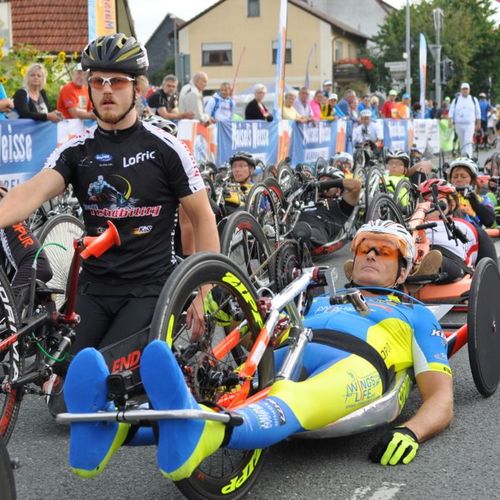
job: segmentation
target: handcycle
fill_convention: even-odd
[[[68,360],[70,347],[75,335],[74,327],[80,321],[75,309],[77,284],[81,260],[91,256],[98,257],[113,245],[119,244],[118,232],[112,223],[108,222],[108,229],[97,237],[84,237],[74,240],[74,249],[69,276],[69,282],[63,289],[51,288],[36,280],[36,257],[29,288],[28,301],[21,318],[15,302],[12,289],[4,271],[0,269],[0,435],[7,443],[12,433],[19,413],[23,396],[27,393],[46,395],[43,389],[44,382],[48,381],[58,363]],[[56,297],[67,293],[67,298],[62,311]]]
[[[166,283],[157,306],[149,333],[149,340],[163,339],[170,345],[195,399],[211,405],[220,411],[211,412],[186,410],[161,411],[139,408],[140,382],[134,385],[130,372],[114,373],[108,378],[109,398],[115,402],[116,411],[58,415],[58,422],[117,421],[150,425],[156,420],[182,418],[216,420],[229,425],[239,425],[241,417],[233,412],[244,403],[255,402],[269,394],[271,383],[276,380],[299,380],[304,349],[311,340],[344,349],[347,339],[352,340],[349,334],[326,336],[318,335],[304,326],[302,318],[312,298],[314,287],[327,287],[330,304],[350,303],[359,314],[365,314],[369,306],[357,289],[335,290],[335,275],[327,268],[314,267],[305,269],[280,292],[272,297],[259,296],[247,277],[225,256],[206,253],[190,257],[177,268]],[[475,383],[482,394],[485,384],[494,393],[500,376],[500,366],[496,361],[500,347],[500,338],[496,329],[500,316],[500,308],[485,303],[484,296],[500,286],[500,275],[485,263],[485,271],[471,289],[477,298],[471,301],[477,309],[469,315],[469,324],[447,335],[448,355],[454,354],[469,341],[469,355]],[[223,449],[203,461],[190,477],[175,484],[189,498],[241,498],[249,491],[263,466],[264,451],[259,449],[246,451]],[[404,370],[392,375],[383,362],[373,358],[374,368],[379,371],[384,387],[383,395],[376,401],[319,430],[301,433],[298,437],[318,438],[344,436],[367,430],[392,421],[400,414],[412,386],[411,370]],[[206,330],[202,338],[193,340],[185,321],[187,309],[200,294],[212,293],[223,290],[217,309],[205,310]],[[287,346],[284,360],[277,370],[272,350],[275,346]],[[224,317],[219,314],[230,310],[230,324],[223,328]]]

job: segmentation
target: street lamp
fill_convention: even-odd
[[[440,107],[441,103],[441,54],[440,35],[444,14],[442,8],[437,8],[433,10],[433,17],[435,30],[436,34],[435,57],[435,99]]]

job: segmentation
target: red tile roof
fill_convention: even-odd
[[[88,21],[87,17],[88,9],[86,0],[11,0],[13,43],[29,43],[40,50],[57,52],[63,50],[67,52],[81,51],[88,41]]]

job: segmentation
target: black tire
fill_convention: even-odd
[[[84,231],[84,225],[82,221],[72,215],[66,214],[61,214],[50,218],[43,227],[39,235],[39,240],[41,245],[46,245],[50,243],[57,243],[66,247],[66,251],[54,245],[46,246],[44,250],[51,266],[53,273],[53,278],[46,284],[50,287],[66,290],[68,281],[70,268],[74,253],[73,241],[83,235]],[[55,300],[57,309],[60,310],[66,299],[66,294],[58,294]]]
[[[266,287],[274,289],[274,284],[271,279],[269,268],[271,259],[271,248],[263,231],[256,219],[250,213],[243,211],[239,211],[230,216],[227,220],[221,235],[221,253],[229,257],[231,261],[237,265],[239,269],[245,271],[256,288]]]
[[[307,256],[302,255],[304,251],[301,252],[298,241],[292,240],[286,240],[280,245],[272,264],[272,273],[274,282],[276,285],[276,291],[280,292],[301,274],[302,267],[312,263],[303,261],[305,257],[310,260],[310,255],[306,248]]]
[[[468,331],[468,344],[469,360],[474,382],[478,390],[483,396],[488,397],[495,393],[500,379],[500,309],[497,298],[500,287],[500,275],[497,264],[490,258],[485,258],[480,260],[475,270],[470,289],[467,319]]]
[[[293,186],[295,174],[293,170],[286,163],[282,163],[278,166],[277,175],[277,180],[281,187],[284,192],[288,190]]]
[[[23,394],[22,388],[18,387],[8,389],[10,381],[15,374],[19,375],[23,372],[24,360],[18,343],[17,342],[0,353],[0,386],[7,388],[5,389],[0,389],[0,437],[7,444],[13,431],[19,412]],[[0,340],[4,340],[19,329],[20,324],[18,315],[11,286],[8,279],[3,270],[0,267]]]
[[[16,500],[16,491],[13,472],[12,467],[7,449],[3,440],[0,437],[0,478],[1,496],[2,500]]]
[[[207,193],[210,199],[215,202],[216,200],[216,194],[214,184],[212,180],[208,174],[202,173],[201,175],[207,191]]]
[[[271,190],[265,183],[257,183],[252,186],[246,198],[245,209],[248,212],[258,221],[271,245],[273,248],[277,245],[279,238],[280,228],[278,216],[278,210],[274,200],[274,195]]]
[[[417,197],[415,194],[414,188],[410,180],[406,178],[402,178],[397,185],[393,195],[393,199],[400,209],[402,214],[403,214],[407,220],[414,212],[416,208],[417,202]]]
[[[383,193],[377,193],[370,205],[368,207],[367,213],[365,218],[366,222],[379,219],[384,220],[391,220],[404,225],[404,218],[398,206],[394,201],[391,194]]]
[[[384,176],[384,171],[379,167],[375,165],[370,167],[366,170],[365,179],[365,206],[368,210],[372,201],[377,193],[387,191]]]
[[[255,289],[249,280],[228,257],[218,254],[198,253],[183,261],[171,275],[161,292],[152,322],[149,340],[158,339],[167,340],[179,362],[194,396],[199,400],[218,402],[235,387],[224,381],[209,384],[211,370],[235,374],[245,359],[263,323],[258,309]],[[223,448],[204,460],[189,478],[176,483],[177,487],[190,499],[240,499],[247,493],[255,481],[263,464],[263,450],[240,451]],[[192,343],[190,339],[191,334],[185,323],[185,311],[201,291],[202,285],[211,285],[211,291],[218,290],[223,291],[222,299],[217,301],[221,306],[214,314],[205,312],[206,329],[202,342]],[[213,347],[227,335],[225,329],[218,325],[215,316],[221,309],[227,308],[229,303],[232,317],[238,316],[238,321],[246,319],[248,323],[248,333],[241,336],[239,344],[233,348],[223,360],[216,360],[213,354]],[[256,392],[271,384],[274,379],[274,359],[272,350],[269,346],[265,351],[251,386],[251,393]],[[243,473],[248,478],[239,485]],[[210,363],[207,370],[207,359]]]

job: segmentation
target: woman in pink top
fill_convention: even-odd
[[[321,119],[321,107],[325,96],[321,90],[317,90],[314,95],[314,96],[309,105],[311,109],[311,113],[313,120],[318,121]]]

